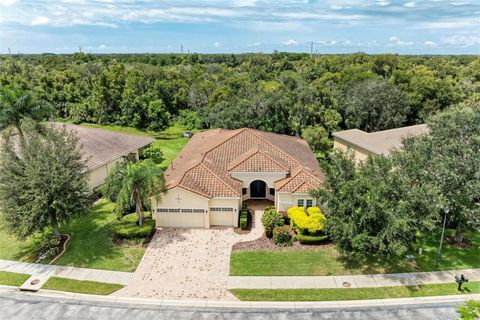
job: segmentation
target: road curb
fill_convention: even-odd
[[[406,306],[411,305],[421,305],[437,303],[459,303],[470,300],[480,300],[480,294],[471,294],[447,296],[439,296],[408,298],[382,299],[342,301],[288,301],[284,302],[252,301],[193,300],[153,299],[92,295],[48,290],[41,290],[35,293],[19,291],[17,287],[4,286],[0,286],[0,293],[9,293],[17,295],[25,295],[37,297],[56,298],[75,301],[90,301],[129,305],[146,305],[158,309],[193,309],[196,311],[204,311],[220,309],[235,309],[244,311],[275,310],[296,310],[341,309],[364,307],[374,307],[378,308],[402,305]]]

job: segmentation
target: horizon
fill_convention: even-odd
[[[263,0],[230,0],[226,1],[206,0],[175,0],[167,2],[148,0],[64,0],[53,2],[10,0],[0,0],[0,54],[40,54],[44,53],[67,54],[78,52],[81,46],[83,52],[97,54],[153,54],[188,53],[211,54],[271,53],[275,51],[297,53],[334,54],[346,54],[362,52],[369,54],[438,55],[480,55],[480,1],[466,0],[457,1],[443,0],[288,0],[275,1]]]

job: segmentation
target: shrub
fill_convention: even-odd
[[[299,243],[308,245],[319,244],[324,242],[328,239],[328,235],[311,235],[299,234],[297,235]]]
[[[160,145],[156,144],[152,144],[146,148],[142,151],[142,155],[144,159],[149,159],[153,161],[154,163],[159,164],[163,162],[164,158],[162,150]]]
[[[57,237],[52,233],[51,232],[47,232],[43,234],[42,235],[40,242],[41,248],[38,257],[42,260],[49,257],[54,257],[60,253],[60,247],[61,239]]]
[[[262,217],[262,223],[265,228],[266,236],[270,239],[273,235],[273,229],[277,226],[283,226],[284,224],[284,218],[277,211],[275,207],[271,206],[265,208],[264,213]]]
[[[466,304],[457,307],[457,310],[460,315],[460,319],[463,320],[471,320],[480,319],[480,301],[475,301],[471,300],[466,302]]]
[[[137,225],[137,215],[134,213],[125,216],[118,220],[113,227],[114,234],[117,238],[124,239],[133,239],[146,238],[150,237],[153,233],[155,229],[155,221],[150,219],[145,219],[142,226]]]
[[[323,215],[318,207],[309,207],[306,212],[303,207],[293,207],[288,210],[288,215],[290,219],[292,227],[300,234],[317,234],[323,231],[325,227],[326,217]]]
[[[290,236],[288,227],[286,226],[276,226],[273,231],[273,241],[276,245],[281,246],[287,246],[292,244],[291,236]]]
[[[239,220],[240,222],[240,226],[241,230],[246,230],[248,226],[248,212],[247,205],[245,204],[243,204],[241,213],[240,214]]]

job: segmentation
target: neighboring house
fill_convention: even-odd
[[[369,133],[363,131],[358,129],[353,129],[334,133],[334,149],[339,149],[349,154],[353,153],[357,163],[365,160],[371,154],[386,156],[390,155],[393,150],[402,148],[402,139],[409,136],[415,136],[423,134],[427,134],[429,131],[427,124],[420,124],[422,125],[417,125],[393,129]]]
[[[267,199],[273,202],[279,211],[284,211],[293,206],[315,206],[315,199],[309,195],[309,191],[319,187],[324,179],[317,160],[306,142],[299,138],[244,128],[235,130],[217,129],[195,134],[165,172],[167,192],[152,198],[152,212],[158,226],[171,227],[187,227],[208,228],[212,226],[238,226],[238,215],[243,201],[250,199]]]
[[[49,123],[54,127],[60,128],[64,125],[68,131],[73,131],[79,139],[78,143],[83,157],[86,163],[90,173],[89,182],[90,189],[100,186],[105,180],[111,170],[117,162],[122,161],[124,156],[134,154],[138,155],[139,150],[147,146],[152,143],[154,139],[138,135],[114,132],[101,129],[86,127],[72,124],[56,123]]]

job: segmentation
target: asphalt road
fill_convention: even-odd
[[[134,320],[173,319],[184,320],[193,319],[197,320],[210,319],[220,320],[224,319],[233,320],[241,319],[256,320],[297,320],[317,319],[340,320],[382,320],[399,319],[404,320],[408,319],[429,320],[451,320],[458,319],[455,310],[456,303],[428,304],[388,307],[363,307],[344,309],[331,309],[292,311],[282,311],[268,310],[255,312],[223,309],[204,311],[199,311],[184,309],[163,309],[150,305],[138,305],[118,304],[107,302],[81,301],[8,293],[0,293],[0,320],[54,320],[58,319],[79,320],[108,319],[117,320],[130,319]]]

